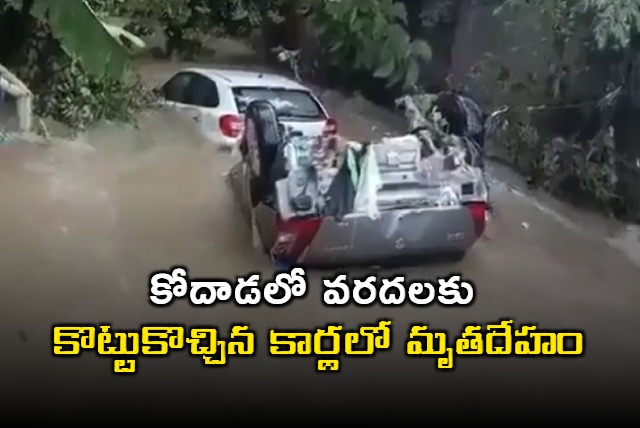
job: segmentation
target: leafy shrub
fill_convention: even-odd
[[[536,109],[541,110],[550,108],[557,111],[587,104],[591,112],[599,117],[595,135],[579,129],[561,137],[541,138],[536,132],[522,133],[524,123],[528,123],[528,114],[522,114],[506,127],[505,138],[498,144],[506,151],[519,169],[531,176],[531,183],[580,202],[593,203],[609,212],[615,204],[629,205],[635,196],[631,194],[622,194],[618,188],[619,178],[625,171],[634,169],[623,160],[624,156],[615,146],[612,129],[612,107],[617,103],[611,95],[622,90],[632,97],[637,96],[639,85],[634,81],[640,73],[638,66],[632,59],[637,56],[637,36],[640,29],[640,1],[617,2],[602,0],[558,0],[554,2],[543,0],[507,0],[495,12],[499,12],[506,7],[527,7],[535,10],[541,25],[550,26],[554,51],[548,55],[549,70],[546,76],[514,76],[507,72],[503,89],[511,105],[526,113],[526,109],[521,108],[523,103],[532,103],[531,94],[544,94]],[[580,75],[597,67],[607,72],[602,75],[602,100],[596,104],[589,96],[586,100],[578,93],[570,93],[561,89],[575,87]],[[527,159],[526,166],[522,165],[521,159]],[[572,58],[570,52],[569,46],[573,48]]]
[[[34,20],[32,28],[20,57],[14,59],[17,65],[16,70],[17,76],[27,83],[34,94],[34,113],[41,117],[49,117],[74,129],[83,129],[98,121],[107,120],[129,122],[135,121],[135,112],[141,108],[150,105],[154,99],[153,94],[140,83],[133,74],[118,78],[109,75],[97,76],[86,72],[80,61],[67,55],[44,22]]]
[[[136,122],[136,112],[152,103],[154,99],[154,95],[135,79],[115,79],[107,75],[98,77],[92,75],[85,72],[77,59],[66,59],[52,64],[53,76],[47,81],[47,85],[37,92],[34,105],[37,114],[44,117],[50,117],[74,128],[83,129],[99,121]]]
[[[388,86],[400,85],[405,89],[413,88],[418,81],[421,61],[431,59],[431,48],[424,40],[411,40],[405,28],[407,17],[404,5],[390,0],[373,0],[364,2],[356,0],[316,1],[314,11],[314,18],[320,29],[321,38],[326,41],[329,57],[333,65],[352,70],[370,72],[376,77],[387,81]]]

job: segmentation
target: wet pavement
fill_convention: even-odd
[[[0,146],[0,271],[3,279],[0,294],[2,361],[0,377],[3,404],[19,406],[30,400],[46,399],[50,404],[87,405],[120,396],[130,401],[170,395],[179,403],[204,390],[210,400],[239,397],[246,401],[283,400],[292,405],[303,404],[329,393],[335,399],[371,403],[372,396],[403,398],[405,393],[424,402],[450,396],[489,406],[518,395],[539,404],[557,403],[557,396],[579,397],[583,404],[621,403],[626,398],[616,391],[638,384],[640,376],[634,362],[640,348],[636,327],[640,324],[640,269],[599,235],[587,233],[540,209],[532,199],[499,183],[492,187],[496,213],[489,223],[487,232],[462,262],[399,268],[384,274],[402,273],[413,279],[430,280],[457,271],[476,285],[476,302],[470,307],[327,308],[321,304],[321,276],[332,272],[310,272],[308,296],[285,307],[238,307],[228,304],[196,309],[182,301],[167,307],[151,307],[148,298],[148,273],[184,264],[192,276],[231,278],[255,271],[270,275],[273,269],[265,256],[252,248],[250,234],[223,179],[232,162],[228,154],[219,153],[184,124],[170,115],[155,113],[142,121],[141,132],[115,125],[92,132],[83,144],[47,148],[21,145]],[[51,356],[51,326],[55,323],[92,323],[108,322],[118,329],[134,329],[145,323],[213,324],[225,329],[232,323],[247,322],[259,333],[257,359],[231,360],[227,368],[204,368],[199,361],[183,354],[164,359],[140,358],[137,377],[119,378],[111,373],[111,361],[86,355],[78,359],[56,359]],[[402,349],[409,323],[423,322],[456,335],[466,322],[496,322],[507,317],[518,323],[539,323],[542,329],[584,329],[586,336],[586,356],[576,359],[460,359],[454,372],[436,372],[434,359],[404,359]],[[394,319],[394,349],[369,360],[343,359],[343,372],[338,376],[316,374],[313,360],[268,359],[265,341],[267,328],[293,329],[321,327],[335,320],[351,328],[386,317]],[[337,101],[329,105],[352,138],[365,138],[375,124],[377,134],[395,126],[382,110]],[[352,270],[349,274],[364,275],[367,270]]]

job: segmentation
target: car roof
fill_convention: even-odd
[[[294,80],[277,74],[257,72],[241,70],[236,70],[212,68],[191,68],[182,71],[185,72],[193,72],[201,74],[211,79],[223,80],[232,87],[268,87],[272,86],[282,88],[296,90],[303,90],[310,91],[309,89]]]

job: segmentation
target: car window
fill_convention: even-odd
[[[289,119],[326,119],[322,109],[316,100],[309,91],[301,90],[295,90],[280,88],[250,87],[234,87],[233,92],[234,96],[239,113],[243,114],[247,106],[251,101],[258,100],[265,100],[271,102],[277,110],[279,116]]]
[[[213,108],[219,106],[219,99],[217,85],[211,80],[199,74],[194,74],[185,90],[184,103],[197,106]]]
[[[193,77],[193,73],[186,73],[182,72],[177,74],[167,82],[166,82],[162,88],[164,96],[166,100],[180,103],[184,102],[185,89]]]

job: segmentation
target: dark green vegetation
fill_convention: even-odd
[[[75,128],[83,128],[102,120],[133,121],[136,111],[154,100],[138,82],[131,68],[132,47],[113,38],[101,22],[116,22],[140,37],[161,31],[166,41],[165,54],[196,58],[202,50],[203,35],[229,35],[247,37],[258,30],[266,42],[262,49],[267,53],[278,46],[300,51],[299,72],[304,78],[360,91],[378,102],[387,103],[401,93],[432,91],[458,85],[446,76],[460,18],[471,3],[449,0],[255,0],[0,0],[0,61],[22,78],[36,95],[35,106],[38,116],[49,117]],[[499,57],[470,68],[469,73],[496,79],[510,109],[494,143],[533,184],[632,220],[640,220],[640,145],[635,141],[640,127],[636,124],[640,106],[638,55],[638,29],[640,25],[640,0],[487,0],[505,27],[515,24],[507,20],[505,11],[518,10],[548,29],[553,48],[540,58],[546,65],[546,73],[516,73]]]

